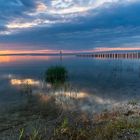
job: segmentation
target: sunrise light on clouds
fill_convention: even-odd
[[[21,0],[12,0],[14,1],[7,0],[6,4],[3,0],[0,3],[0,49],[3,50],[52,50],[81,51],[85,50],[86,51],[93,50],[99,48],[103,48],[102,50],[107,47],[108,49],[115,48],[138,48],[140,45],[140,33],[139,35],[140,27],[140,20],[138,16],[136,16],[139,11],[140,2],[137,0],[89,0],[85,1],[81,0],[50,0],[46,1],[42,0],[31,0],[27,1]],[[11,44],[8,49],[3,46],[3,44]],[[18,48],[15,44],[19,44]]]

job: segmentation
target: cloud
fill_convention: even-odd
[[[123,46],[127,45],[130,46],[133,44],[139,45],[140,27],[140,18],[137,13],[140,13],[140,0],[77,0],[27,0],[29,1],[21,0],[7,0],[6,4],[4,0],[0,0],[0,43],[5,43],[26,44],[34,49],[39,48],[62,49],[91,49],[97,47]]]

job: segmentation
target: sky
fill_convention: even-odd
[[[0,0],[0,51],[20,50],[51,51],[55,50],[84,51],[88,51],[96,49],[109,48],[113,49],[118,48],[122,49],[125,48],[140,49],[140,0]]]

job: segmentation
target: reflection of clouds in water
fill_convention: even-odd
[[[56,97],[57,96],[62,95],[60,96],[64,95],[63,96],[72,98],[77,99],[88,99],[89,101],[93,101],[99,104],[110,104],[115,103],[115,101],[110,99],[104,99],[96,95],[85,93],[87,92],[63,92],[63,90],[60,94],[60,92],[55,92]]]
[[[36,86],[40,85],[40,82],[33,79],[11,79],[10,81],[11,85],[27,85],[25,84],[32,85],[38,85]]]
[[[101,97],[93,94],[89,94],[85,92],[79,92],[69,91],[65,91],[61,90],[63,91],[58,91],[51,93],[54,95],[55,95],[57,102],[61,102],[61,103],[65,109],[74,109],[78,110],[77,109],[88,112],[92,113],[99,112],[105,109],[111,109],[111,108],[119,105],[120,103],[112,99],[107,98],[107,99]]]
[[[10,85],[14,86],[27,85],[28,83],[28,85],[40,87],[43,83],[43,81],[36,79],[28,77],[25,78],[20,76],[21,75],[9,74],[2,74],[4,75],[0,75],[0,79],[4,79],[10,81]],[[48,83],[47,85],[49,86]]]
[[[91,95],[91,93],[88,98],[84,98],[86,99],[80,101],[79,103],[80,107],[83,111],[88,111],[92,113],[99,112],[106,109],[110,109],[114,107],[119,105],[120,103],[112,99],[107,98],[103,98],[99,96],[95,95]]]
[[[69,91],[65,92],[65,96],[62,96],[68,99],[64,103],[67,101],[70,106],[76,102],[76,105],[83,110],[94,111],[101,111],[109,108],[113,106],[131,99],[140,99],[139,93],[140,89],[139,87],[140,79],[140,60],[97,60],[89,58],[88,59],[84,58],[78,58],[68,56],[63,58],[63,65],[66,66],[69,71],[69,78],[72,85],[77,88],[79,92],[74,93]],[[52,59],[48,59],[46,56],[42,57],[36,57],[28,56],[21,57],[15,56],[9,61],[11,62],[4,64],[6,65],[1,64],[0,71],[0,97],[2,100],[2,93],[6,98],[10,98],[15,95],[10,93],[18,93],[20,88],[25,88],[24,84],[30,84],[33,90],[31,91],[35,94],[48,94],[48,86],[44,89],[39,85],[43,85],[41,80],[38,80],[38,77],[41,77],[42,72],[47,68],[53,64],[59,63],[58,57],[49,57]],[[8,61],[8,57],[5,59],[3,56],[4,59],[0,61]],[[58,91],[56,97],[60,96]],[[4,93],[12,94],[10,96]],[[17,64],[14,60],[16,60]],[[54,94],[54,92],[51,93]],[[51,85],[50,88],[51,90]]]
[[[40,80],[28,77],[26,78],[21,77],[21,76],[10,74],[5,74],[7,75],[2,75],[0,78],[3,79],[7,80],[9,81],[11,86],[16,87],[24,85],[26,86],[27,85],[31,86],[33,88],[33,92],[37,93],[36,92],[40,93],[41,89],[44,88],[44,89],[46,88],[50,89],[51,87],[51,85],[50,84],[45,82],[42,80]]]
[[[64,92],[58,93],[60,92],[55,92],[56,97],[57,96],[61,96],[59,95],[63,96],[76,99],[80,99],[85,98],[89,96],[87,93],[81,92],[75,93],[77,92]]]
[[[87,111],[91,112],[91,113],[100,111],[104,109],[107,109],[111,107],[115,106],[119,104],[118,102],[112,99],[107,98],[103,98],[94,94],[90,94],[86,92],[80,92],[71,90],[71,89],[66,91],[62,89],[58,91],[56,90],[47,90],[48,89],[52,89],[50,88],[52,87],[47,84],[42,83],[42,81],[37,80],[29,78],[24,78],[26,79],[20,78],[15,78],[17,77],[13,75],[9,75],[6,77],[8,77],[12,86],[16,86],[27,85],[27,84],[31,86],[35,87],[37,88],[32,88],[32,93],[37,94],[41,94],[42,96],[42,100],[48,100],[48,95],[52,95],[55,96],[57,102],[61,102],[62,105],[63,103],[64,108],[75,109],[79,109],[83,111]],[[47,89],[45,90],[41,89],[45,87]]]
[[[105,98],[100,95],[94,94],[94,92],[91,94],[90,92],[84,91],[76,91],[69,89],[66,91],[63,89],[59,90],[61,91],[48,90],[46,89],[51,89],[51,85],[49,88],[48,85],[49,84],[45,84],[40,80],[35,79],[31,78],[24,78],[17,75],[7,74],[9,75],[2,75],[10,81],[10,85],[11,85],[14,87],[16,87],[28,84],[29,85],[35,88],[32,88],[32,92],[35,94],[42,94],[43,96],[42,100],[47,100],[49,94],[55,95],[57,101],[59,102],[63,102],[63,106],[66,108],[77,109],[79,109],[83,111],[87,111],[91,113],[98,112],[99,112],[105,109],[110,109],[115,106],[117,106],[119,103],[121,103],[114,99],[112,99],[109,97],[107,97]],[[42,89],[42,87],[44,88],[45,85],[45,89],[46,90]],[[53,93],[50,93],[51,92]]]
[[[11,85],[14,86],[27,85],[27,84],[33,86],[40,86],[41,85],[41,81],[33,79],[34,78],[21,78],[18,76],[12,74],[8,74],[6,75],[2,75],[1,79],[2,78],[7,79],[9,80]]]

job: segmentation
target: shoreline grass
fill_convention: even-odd
[[[26,104],[14,110],[7,116],[7,120],[3,120],[3,124],[7,123],[7,127],[4,131],[0,131],[0,137],[4,139],[11,140],[140,140],[140,115],[138,111],[138,104],[132,104],[128,103],[127,107],[132,106],[128,109],[120,109],[108,111],[105,111],[99,114],[94,114],[94,117],[89,117],[88,114],[79,111],[79,112],[64,110],[60,105],[55,102],[55,98],[53,96],[43,95],[36,95],[30,94],[30,96],[26,96],[27,100]],[[10,114],[14,115],[9,120]],[[9,132],[13,134],[8,137]],[[136,110],[133,109],[137,108]]]

